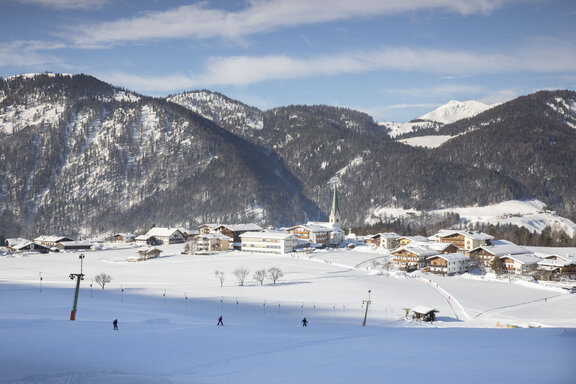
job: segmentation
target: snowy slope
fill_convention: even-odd
[[[474,276],[442,277],[423,274],[377,275],[369,268],[373,260],[387,258],[387,253],[365,250],[322,252],[304,256],[253,255],[236,252],[205,256],[179,255],[182,245],[162,246],[164,257],[136,264],[124,261],[136,251],[131,247],[85,252],[84,274],[75,323],[68,320],[73,301],[75,283],[67,275],[79,271],[78,253],[0,256],[0,340],[0,383],[293,383],[328,383],[375,382],[418,383],[423,376],[435,382],[480,384],[488,381],[571,384],[575,373],[573,362],[576,357],[576,296],[563,290],[518,281],[483,279]],[[240,266],[252,271],[273,266],[281,268],[285,274],[276,286],[267,281],[263,287],[251,280],[240,288],[230,273]],[[440,310],[437,323],[422,324],[404,320],[404,308],[423,304]],[[425,345],[430,356],[446,361],[431,370],[429,364],[413,364],[414,349]],[[103,290],[89,287],[96,273],[109,273],[114,280]],[[366,327],[361,326],[365,310],[362,301],[371,298]],[[226,281],[221,289],[213,270],[225,271]],[[542,328],[496,329],[507,324]],[[119,318],[119,331],[112,331],[112,319]],[[216,320],[222,313],[225,326],[216,327]],[[304,316],[310,321],[306,329],[299,324]]]
[[[419,117],[418,120],[424,120],[433,121],[445,124],[449,124],[465,118],[472,117],[493,107],[493,105],[488,105],[477,101],[471,100],[463,102],[452,100],[441,106],[435,110]]]
[[[576,235],[576,223],[566,218],[559,216],[553,211],[547,210],[545,204],[538,200],[529,200],[525,201],[511,200],[488,206],[474,207],[455,207],[429,212],[431,214],[442,214],[450,212],[454,212],[459,214],[464,223],[472,225],[476,223],[493,224],[510,224],[526,227],[529,231],[539,233],[547,226],[564,231],[570,236]],[[412,216],[422,214],[418,211],[387,207],[381,207],[373,210],[366,221],[367,224],[375,223],[383,217],[387,218]]]
[[[389,134],[392,138],[404,134],[414,132],[420,129],[428,129],[432,128],[437,130],[441,126],[455,122],[459,120],[472,117],[489,109],[496,105],[488,105],[477,101],[471,100],[463,102],[452,100],[447,103],[430,112],[419,117],[409,122],[404,123],[382,122],[378,124],[391,130]],[[413,145],[418,145],[421,143],[416,143],[412,141],[407,141],[406,144]],[[427,145],[419,145],[422,146],[429,146]]]

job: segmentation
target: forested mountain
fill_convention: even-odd
[[[515,180],[526,188],[527,192],[545,202],[554,209],[569,217],[574,217],[576,213],[576,129],[576,91],[542,91],[527,96],[523,96],[489,110],[473,118],[459,121],[441,128],[439,134],[459,135],[433,151],[432,157],[457,164],[494,170]]]
[[[195,91],[160,99],[143,96],[112,86],[87,75],[70,76],[47,74],[0,79],[0,237],[45,234],[88,235],[149,228],[153,224],[164,226],[194,226],[204,222],[257,222],[264,225],[290,225],[312,220],[325,220],[330,207],[332,183],[338,182],[343,226],[360,226],[381,207],[428,209],[491,203],[509,199],[535,197],[561,212],[574,212],[575,131],[569,118],[574,112],[574,92],[537,94],[493,108],[475,117],[444,126],[442,130],[462,134],[435,151],[410,147],[392,140],[385,129],[366,114],[349,109],[323,106],[289,106],[263,111],[210,91]],[[564,182],[560,175],[569,175],[572,181]]]
[[[166,101],[128,93],[88,76],[54,76],[42,75],[30,78],[16,77],[0,82],[0,124],[2,135],[0,143],[0,227],[5,236],[30,235],[41,233],[89,234],[146,228],[152,225],[190,225],[206,221],[222,221],[226,222],[255,221],[278,225],[302,220],[307,216],[320,214],[316,206],[300,195],[300,185],[286,170],[277,156],[234,135],[191,111]]]

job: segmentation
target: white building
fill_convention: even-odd
[[[169,228],[153,227],[147,232],[145,236],[149,238],[152,237],[160,244],[167,244],[182,243],[186,241],[186,237],[179,229],[175,228]],[[136,240],[139,241],[138,237]]]
[[[513,255],[500,256],[500,260],[501,259],[507,272],[513,274],[522,274],[531,272],[536,270],[538,266],[538,262],[543,260],[533,254],[517,254]]]
[[[284,254],[293,252],[298,245],[298,237],[291,233],[279,232],[246,232],[240,235],[241,241],[241,247],[243,252],[264,253]]]
[[[441,254],[427,257],[429,271],[433,273],[437,273],[445,275],[450,276],[456,273],[461,273],[465,272],[468,265],[469,257],[461,253],[451,253],[447,254]]]

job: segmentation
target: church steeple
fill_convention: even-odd
[[[334,184],[334,188],[332,206],[329,218],[329,223],[334,225],[334,226],[339,228],[340,226],[340,215],[338,203],[338,195],[337,188],[336,184]]]

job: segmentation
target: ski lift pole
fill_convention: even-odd
[[[366,304],[364,319],[362,325],[364,326],[366,325],[368,309],[370,304],[371,304],[370,296],[371,290],[368,291],[369,296],[368,300],[363,300],[363,304]]]
[[[76,278],[76,286],[74,302],[73,308],[71,313],[70,320],[74,321],[76,316],[77,308],[78,297],[79,295],[80,281],[84,279],[84,275],[82,272],[83,268],[82,267],[83,260],[85,256],[83,255],[85,254],[81,254],[80,253],[79,258],[81,262],[81,273],[79,274],[70,274],[69,276],[71,280],[75,280],[73,279]]]

